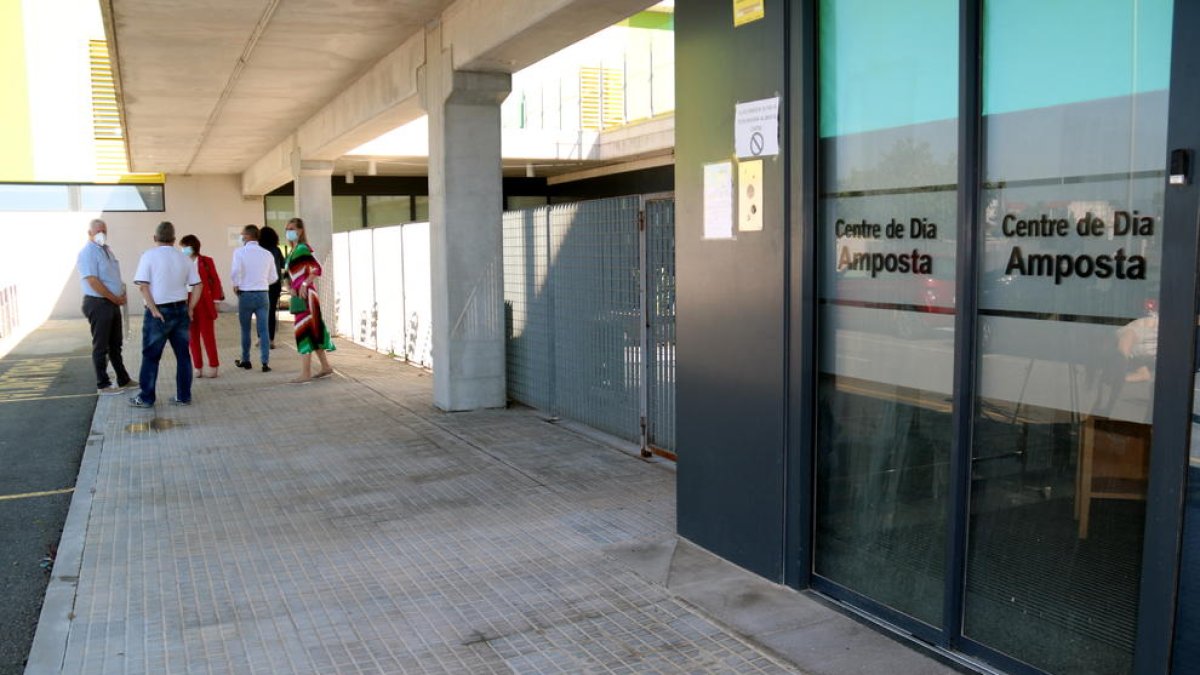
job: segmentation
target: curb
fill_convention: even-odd
[[[97,432],[96,420],[102,407],[98,405],[92,421],[92,428],[87,440],[67,517],[65,521],[51,578],[48,585],[24,675],[40,675],[62,672],[72,621],[78,583],[83,557],[85,540],[104,440],[103,434]]]

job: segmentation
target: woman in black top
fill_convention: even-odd
[[[259,245],[273,255],[279,276],[278,280],[268,287],[268,298],[269,306],[268,317],[270,344],[271,349],[275,349],[275,342],[278,302],[281,295],[282,282],[284,274],[285,259],[279,248],[280,239],[278,233],[269,226],[265,226],[260,230],[259,239]]]

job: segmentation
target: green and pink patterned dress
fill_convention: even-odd
[[[323,322],[316,282],[322,271],[321,265],[306,244],[298,243],[288,256],[287,265],[293,299],[299,298],[304,299],[304,308],[298,311],[297,303],[293,300],[294,330],[298,350],[300,354],[308,354],[316,350],[334,351],[335,347],[329,331]]]

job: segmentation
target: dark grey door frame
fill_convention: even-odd
[[[1176,610],[1186,481],[1188,465],[1194,384],[1197,304],[1198,215],[1200,211],[1200,188],[1195,169],[1200,148],[1200,6],[1192,0],[1175,0],[1174,7],[1167,152],[1181,151],[1190,156],[1191,174],[1184,185],[1166,185],[1162,232],[1162,261],[1157,366],[1154,393],[1153,431],[1135,657],[1135,673],[1169,673]]]

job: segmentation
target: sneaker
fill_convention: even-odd
[[[263,364],[261,368],[262,372],[266,373],[271,371],[271,369],[268,364]]]
[[[235,365],[236,367],[249,370],[252,369],[252,362],[248,361],[235,360]]]
[[[115,395],[122,392],[123,388],[115,384],[111,384],[97,390],[97,395],[106,396]]]
[[[136,380],[131,379],[123,384],[118,384],[119,388],[125,389],[138,388],[140,383]]]
[[[190,406],[192,402],[191,400],[183,401],[178,399],[177,397],[173,396],[170,400],[171,404],[183,406]]]
[[[137,408],[152,408],[154,404],[147,402],[140,398],[140,394],[129,399],[129,406]]]

